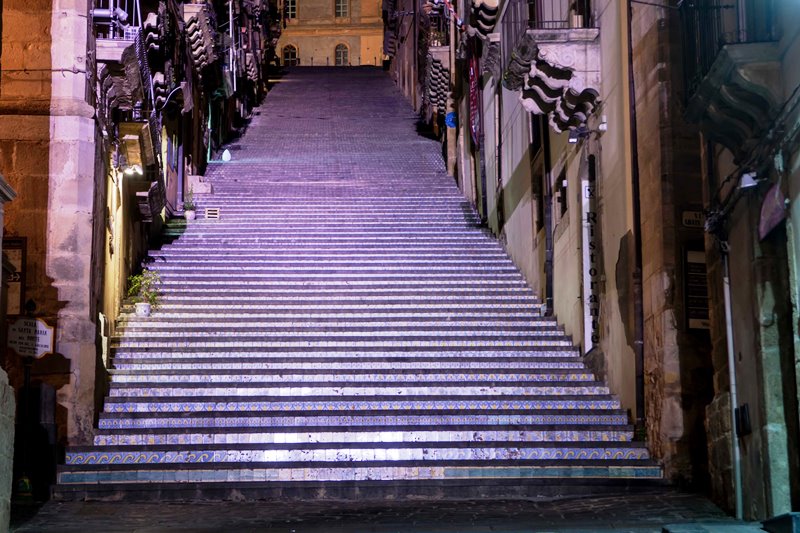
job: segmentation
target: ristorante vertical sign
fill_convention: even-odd
[[[586,354],[600,342],[600,314],[599,291],[601,276],[600,253],[599,222],[596,206],[596,159],[593,154],[587,157],[587,171],[582,180],[582,216],[583,224],[582,233],[583,285],[582,296],[584,311],[584,332],[583,349]]]

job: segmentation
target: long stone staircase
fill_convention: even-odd
[[[150,265],[163,279],[161,304],[149,319],[126,313],[114,339],[112,380],[93,446],[69,449],[58,476],[57,495],[62,498],[350,497],[457,496],[552,496],[659,479],[662,473],[641,442],[634,442],[626,414],[604,384],[597,381],[553,318],[542,317],[539,304],[502,248],[485,229],[444,170],[437,144],[414,133],[415,117],[383,73],[370,69],[297,69],[272,92],[244,137],[232,147],[233,160],[208,168],[215,193],[199,199],[200,207],[220,208],[220,219],[170,223],[170,243],[150,252]]]

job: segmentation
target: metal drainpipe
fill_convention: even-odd
[[[229,64],[232,76],[232,81],[234,93],[236,92],[237,88],[235,57],[234,40],[233,17],[233,1],[229,0],[228,4],[229,12],[229,34],[230,40],[229,55],[230,59]]]
[[[412,75],[412,83],[413,83],[411,92],[412,96],[412,105],[415,112],[419,112],[421,107],[420,102],[421,98],[418,98],[419,76],[419,44],[418,40],[419,36],[418,23],[420,4],[420,0],[414,0],[413,8],[413,57],[411,63],[413,68]],[[402,78],[402,70],[400,73]]]
[[[728,366],[730,394],[731,438],[732,465],[735,497],[735,511],[737,520],[742,520],[743,514],[741,459],[738,438],[736,432],[736,407],[738,403],[737,385],[735,365],[735,352],[733,340],[733,330],[729,262],[729,255],[726,242],[722,247],[723,271],[723,284],[724,306],[726,325],[727,360]]]
[[[627,5],[627,29],[629,92],[631,143],[631,173],[634,255],[633,287],[634,325],[635,380],[636,424],[638,430],[643,430],[645,421],[644,404],[644,362],[643,301],[641,218],[640,191],[640,183],[638,151],[635,81],[634,75],[633,58],[632,17],[633,16],[632,1],[628,0]]]
[[[542,145],[545,169],[544,182],[544,209],[545,253],[545,293],[546,315],[553,316],[553,245],[552,222],[552,165],[550,149],[551,149],[550,142],[549,127],[541,127],[540,123],[540,133],[542,136]]]

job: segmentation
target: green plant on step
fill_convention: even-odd
[[[190,189],[185,198],[183,204],[183,211],[196,211],[196,206],[193,200],[193,188]]]
[[[129,276],[128,281],[128,290],[127,295],[132,299],[134,303],[149,303],[153,308],[157,305],[159,294],[159,286],[161,282],[159,273],[145,268],[138,274]]]

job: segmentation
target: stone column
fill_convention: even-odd
[[[94,200],[96,189],[95,163],[96,159],[94,109],[87,102],[87,43],[89,38],[87,20],[88,0],[55,0],[53,4],[51,33],[52,83],[50,122],[48,211],[45,271],[57,293],[57,302],[47,302],[47,314],[55,314],[57,328],[55,341],[56,351],[70,361],[71,382],[58,390],[57,402],[67,408],[66,430],[69,444],[85,444],[92,441],[96,355],[93,297],[95,277],[92,273]]]

